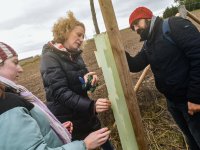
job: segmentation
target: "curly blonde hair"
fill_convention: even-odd
[[[70,11],[68,12],[67,13],[67,17],[63,17],[58,19],[58,20],[54,25],[52,30],[54,39],[53,40],[58,43],[62,43],[63,44],[66,39],[67,41],[69,33],[77,26],[80,26],[84,28],[85,31],[85,27],[84,24],[76,19],[71,11]]]

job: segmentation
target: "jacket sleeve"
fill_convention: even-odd
[[[3,122],[2,124],[1,122],[0,133],[1,131],[0,138],[1,138],[0,143],[0,149],[7,150],[15,149],[24,150],[75,150],[85,150],[84,146],[83,141],[75,141],[64,145],[57,146],[54,148],[50,148],[44,138],[37,123],[30,115],[28,110],[24,108],[19,108],[11,110],[7,112],[0,117]],[[48,137],[51,138],[55,138],[53,137]],[[48,140],[47,137],[46,140]]]
[[[173,37],[177,45],[184,53],[189,62],[190,66],[189,79],[189,84],[187,93],[187,97],[189,101],[200,104],[200,58],[200,34],[197,28],[188,20],[181,18],[176,18],[170,22],[170,26]]]
[[[129,53],[125,51],[126,56],[128,64],[130,71],[131,72],[138,72],[144,69],[148,64],[148,63],[144,49],[142,49],[137,55],[133,57],[132,56],[131,57]]]
[[[68,81],[66,77],[66,75],[62,68],[57,59],[54,55],[48,55],[48,53],[44,53],[46,54],[43,54],[41,62],[41,73],[46,92],[47,95],[54,98],[54,101],[56,101],[73,110],[76,112],[81,113],[84,115],[88,115],[92,113],[90,112],[93,112],[94,102],[88,98],[77,94],[71,90],[68,86]]]

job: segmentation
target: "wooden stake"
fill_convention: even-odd
[[[186,18],[186,16],[190,17],[192,19],[199,24],[200,24],[200,19],[199,19],[194,15],[187,10],[185,6],[186,5],[180,5],[178,9],[179,11],[179,13],[182,18]]]
[[[148,65],[144,70],[141,75],[139,79],[134,88],[134,90],[136,93],[141,84],[149,69],[150,69],[150,65]]]
[[[112,50],[117,68],[117,70],[119,74],[122,87],[125,97],[127,106],[131,120],[134,130],[136,137],[137,142],[140,150],[147,150],[147,144],[145,140],[145,136],[141,117],[137,101],[134,90],[131,88],[133,87],[127,62],[125,54],[124,47],[122,43],[121,36],[118,27],[114,11],[111,0],[99,0],[99,2],[101,10],[105,24],[108,36]]]
[[[193,20],[199,24],[200,24],[200,19],[199,19],[194,15],[188,11],[187,12],[187,16],[188,16],[193,19]]]

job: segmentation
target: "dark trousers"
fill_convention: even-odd
[[[101,144],[101,148],[104,150],[114,150],[114,149],[110,141],[108,139],[102,146]]]
[[[188,114],[188,109],[187,102],[179,103],[173,102],[169,100],[167,100],[168,109],[175,121],[184,134],[185,136],[190,149],[193,150],[200,150],[200,112],[196,113],[195,112],[192,116]]]

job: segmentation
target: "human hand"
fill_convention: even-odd
[[[66,121],[68,122],[64,122],[63,125],[72,135],[73,127],[73,123],[70,121]]]
[[[193,114],[200,111],[200,104],[196,104],[194,103],[188,102],[188,113],[191,115],[195,115]]]
[[[110,109],[111,105],[111,103],[108,99],[104,98],[99,98],[96,102],[95,104],[95,108],[97,113],[106,111]]]
[[[96,74],[96,72],[90,72],[85,75],[84,76],[85,83],[89,82],[88,81],[88,77],[91,76],[92,76],[91,86],[93,86],[97,84],[98,82],[98,78]]]
[[[107,127],[103,128],[102,128],[96,131],[89,134],[84,140],[87,150],[91,150],[96,148],[100,146],[105,143],[108,139],[111,132]]]

